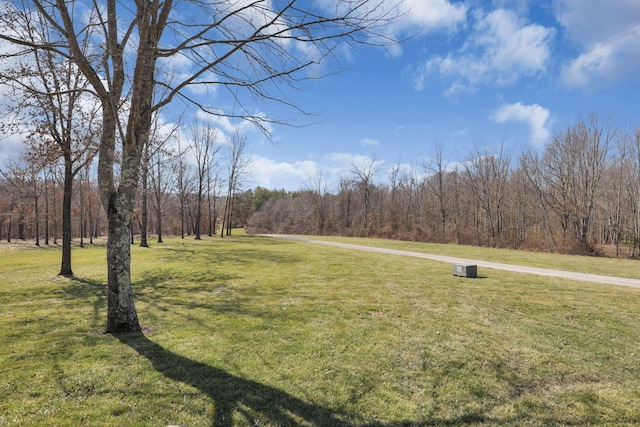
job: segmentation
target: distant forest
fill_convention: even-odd
[[[306,191],[268,200],[246,223],[247,232],[358,236],[522,249],[575,254],[638,257],[640,237],[640,127],[629,133],[616,128],[609,122],[604,123],[595,115],[554,133],[546,146],[538,150],[531,149],[514,158],[503,149],[498,151],[477,147],[469,151],[465,161],[451,165],[439,152],[434,158],[414,168],[398,165],[390,170],[385,185],[373,182],[377,164],[354,165],[350,175],[342,179],[337,192],[328,192],[326,184],[320,177]]]
[[[248,233],[280,233],[354,236],[512,248],[565,253],[627,257],[640,257],[640,126],[628,133],[593,115],[554,133],[545,147],[524,152],[515,157],[503,149],[495,150],[478,146],[470,149],[464,161],[453,163],[444,158],[440,149],[433,158],[418,165],[397,164],[383,172],[376,161],[354,165],[333,189],[322,174],[310,179],[305,189],[293,192],[261,188],[242,190],[242,176],[246,172],[241,149],[237,160],[222,168],[210,159],[193,166],[185,161],[186,151],[177,154],[158,149],[146,159],[132,224],[136,238],[144,242],[161,241],[163,235],[200,236],[227,235],[233,227],[244,227]],[[37,245],[58,244],[61,234],[64,167],[58,162],[35,162],[26,157],[0,174],[0,240],[34,240]],[[86,161],[74,176],[71,209],[73,240],[82,245],[107,234],[106,216],[99,198],[92,162]],[[244,141],[240,138],[229,146],[243,148]],[[384,183],[378,178],[386,172]]]

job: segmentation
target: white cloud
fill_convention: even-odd
[[[454,4],[447,0],[403,0],[395,7],[395,11],[399,14],[399,18],[392,23],[387,30],[391,38],[397,39],[401,39],[403,34],[415,35],[429,33],[435,31],[444,30],[452,32],[466,23],[466,18],[468,7],[462,3],[458,3]],[[399,56],[403,53],[401,45],[397,43],[387,48],[387,52],[392,56]]]
[[[554,2],[554,12],[558,21],[564,27],[566,35],[582,50],[580,54],[565,63],[561,70],[561,80],[566,86],[587,87],[595,85],[599,82],[610,83],[626,76],[635,76],[640,70],[640,1],[583,0],[564,0]]]
[[[492,114],[491,118],[496,122],[500,124],[510,121],[520,122],[528,124],[531,131],[530,140],[531,144],[538,145],[543,144],[549,139],[549,132],[546,127],[550,115],[549,110],[544,108],[537,104],[525,105],[519,102],[514,104],[504,104]]]
[[[234,120],[228,116],[225,116],[222,110],[220,115],[214,115],[198,110],[196,113],[197,118],[206,122],[208,122],[219,129],[224,135],[228,136],[232,135],[236,132],[243,134],[255,133],[258,129],[255,123],[248,120]],[[271,134],[273,130],[271,125],[268,121],[261,124],[265,127],[266,132]],[[253,116],[257,118],[263,117],[267,117],[264,113],[256,112]]]
[[[381,166],[386,162],[383,160],[377,160],[369,156],[349,153],[331,153],[331,154],[324,156],[322,160],[322,170],[328,170],[331,176],[336,178],[336,179],[353,175],[354,168],[361,170],[374,170],[380,173],[381,171]]]
[[[248,178],[251,187],[260,186],[271,189],[278,188],[283,188],[290,191],[300,190],[307,181],[317,173],[319,169],[317,164],[313,161],[308,160],[291,163],[285,162],[277,162],[268,158],[256,156],[252,156],[252,161],[248,168]]]
[[[555,30],[535,23],[527,23],[514,12],[506,9],[498,9],[486,14],[481,11],[474,12],[475,24],[470,36],[459,50],[446,55],[430,58],[416,74],[414,79],[416,89],[421,89],[427,76],[435,71],[442,76],[454,80],[446,94],[454,94],[469,86],[490,83],[501,85],[511,84],[523,77],[532,77],[545,72],[550,58],[550,43]]]
[[[426,31],[431,31],[441,29],[455,30],[460,25],[464,24],[468,8],[465,4],[461,3],[454,4],[447,0],[404,0],[398,5],[401,16],[392,28],[396,32],[405,31],[412,28],[420,28]]]
[[[554,13],[558,21],[565,29],[567,35],[571,40],[591,48],[607,39],[620,37],[632,30],[637,29],[640,22],[640,2],[633,0],[554,0]]]
[[[362,170],[367,169],[375,172],[374,180],[384,180],[388,171],[383,168],[385,160],[376,160],[370,156],[347,153],[332,153],[324,156],[317,161],[311,160],[298,161],[294,162],[278,161],[269,158],[253,155],[247,173],[246,186],[250,187],[261,186],[270,189],[274,188],[278,189],[282,188],[289,191],[295,191],[306,188],[321,170],[323,178],[327,180],[329,188],[338,189],[341,178],[353,178],[354,168]]]
[[[26,138],[26,135],[11,135],[11,136],[0,139],[0,168],[8,166],[13,162],[17,162],[19,158],[23,153],[25,149],[24,139]]]

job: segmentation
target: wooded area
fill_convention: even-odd
[[[199,239],[201,235],[211,236],[222,228],[223,235],[230,235],[231,228],[243,225],[250,214],[254,191],[237,192],[242,189],[248,157],[244,147],[235,143],[235,137],[227,141],[218,139],[209,129],[203,132],[209,136],[194,139],[188,148],[173,151],[168,147],[148,149],[149,157],[145,157],[132,222],[132,234],[142,246],[150,245],[146,235],[153,235],[157,242],[161,242],[164,235],[192,236]],[[0,169],[0,239],[10,242],[16,240],[34,240],[36,245],[56,245],[62,243],[62,204],[65,173],[63,162],[57,161],[47,164],[32,161],[32,155],[26,155],[10,167]],[[81,247],[97,238],[107,236],[108,224],[97,186],[95,162],[90,162],[77,173],[72,185],[71,212],[71,236]],[[264,199],[284,192],[273,192],[258,188],[255,192],[258,198]],[[188,161],[185,157],[196,158],[195,164]]]
[[[627,132],[594,115],[554,133],[546,146],[537,151],[532,149],[515,157],[501,149],[496,151],[480,147],[470,149],[465,162],[451,164],[439,154],[423,164],[410,167],[401,163],[388,170],[386,183],[374,183],[373,178],[379,165],[373,160],[365,164],[354,164],[350,173],[342,178],[337,192],[329,192],[322,178],[311,184],[308,189],[285,198],[270,200],[248,222],[247,231],[265,233],[334,234],[353,236],[371,236],[405,240],[439,242],[580,254],[638,257],[639,251],[640,219],[640,128]]]
[[[193,236],[227,234],[231,228],[245,226],[249,232],[313,234],[334,234],[526,249],[567,253],[636,257],[640,254],[640,128],[626,132],[594,115],[553,134],[547,146],[537,151],[531,149],[516,158],[503,150],[495,151],[478,147],[470,149],[464,162],[451,164],[440,153],[418,166],[395,165],[383,173],[384,166],[374,161],[353,165],[334,191],[330,191],[328,181],[320,174],[309,182],[306,188],[295,192],[257,188],[244,191],[242,183],[249,157],[243,154],[245,139],[239,134],[222,144],[211,129],[201,128],[190,145],[179,151],[171,151],[168,144],[162,149],[153,149],[145,160],[132,223],[133,233],[145,247],[148,233],[161,243],[163,235]],[[40,166],[27,156],[0,179],[0,239],[35,239],[36,244],[57,244],[61,237],[61,210],[64,171],[61,162]],[[106,215],[100,202],[94,167],[91,162],[76,175],[72,203],[72,234],[80,246],[107,233]],[[375,182],[374,176],[386,175],[386,182]]]

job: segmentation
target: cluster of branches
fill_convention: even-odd
[[[353,166],[352,172],[341,180],[338,192],[328,192],[326,182],[320,177],[305,191],[287,198],[270,200],[250,220],[247,229],[253,232],[351,235],[514,248],[588,254],[603,253],[604,247],[615,248],[615,255],[638,256],[640,237],[640,127],[629,134],[592,116],[555,133],[542,152],[528,151],[515,160],[502,149],[498,152],[476,147],[462,164],[447,164],[440,149],[437,155],[419,168],[396,166],[389,171],[387,184],[377,184],[372,181],[378,166],[375,162]]]

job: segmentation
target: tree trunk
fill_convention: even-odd
[[[71,212],[72,192],[73,176],[70,161],[65,161],[63,196],[62,229],[62,255],[61,268],[59,275],[68,277],[73,276],[71,261],[71,247],[72,231]]]
[[[19,239],[24,241],[26,240],[25,229],[25,214],[23,210],[21,210],[18,222],[18,237]]]
[[[157,243],[163,243],[162,230],[162,219],[161,215],[158,215],[157,222]]]
[[[106,332],[110,333],[129,332],[141,330],[136,312],[131,281],[130,268],[131,260],[130,256],[131,224],[131,213],[124,209],[112,198],[108,211],[109,225],[109,233],[107,246],[108,284],[107,294],[108,302],[108,314]]]
[[[56,194],[57,196],[56,180],[55,175],[52,180],[52,197],[53,219],[53,225],[52,223],[53,231],[53,244],[56,245],[58,244],[58,210],[57,199]]]
[[[141,238],[140,247],[149,247],[147,239],[148,219],[148,176],[149,170],[148,166],[149,160],[149,149],[146,145],[143,161],[142,170],[141,216],[141,221],[140,228]]]
[[[80,196],[79,219],[79,232],[80,236],[79,247],[84,249],[84,239],[86,230],[85,215],[85,193],[86,189],[85,185],[81,181],[79,189]]]
[[[158,160],[156,164],[157,168],[157,178],[155,181],[156,184],[154,189],[155,201],[157,220],[157,243],[163,243],[162,230],[162,185],[160,160]]]
[[[10,211],[9,216],[8,226],[7,237],[7,242],[10,243],[11,243],[12,224],[12,214]]]
[[[39,214],[39,205],[38,201],[39,197],[37,194],[37,189],[35,189],[36,193],[35,198],[34,196],[34,200],[35,228],[35,238],[36,240],[35,245],[39,247],[40,245],[40,236],[39,238],[40,233]],[[35,179],[34,182],[36,182]]]
[[[200,180],[200,182],[197,196],[196,213],[195,226],[194,228],[195,240],[201,240],[201,229],[202,207],[202,184]]]
[[[45,245],[49,247],[49,232],[50,234],[49,224],[50,220],[49,215],[49,202],[48,185],[48,181],[46,177],[45,178],[44,184],[45,206]]]

